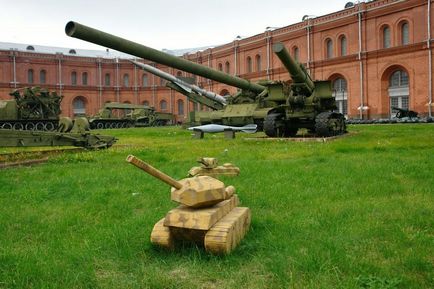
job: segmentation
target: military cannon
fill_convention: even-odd
[[[6,129],[25,130],[53,131],[57,128],[60,112],[61,114],[60,104],[63,97],[54,92],[49,92],[48,90],[37,87],[26,87],[21,89],[17,89],[9,94],[15,98],[10,100],[0,100],[0,128]]]
[[[240,126],[253,123],[257,124],[259,130],[263,129],[268,136],[275,137],[292,136],[296,134],[299,128],[305,128],[320,136],[328,136],[341,134],[346,131],[344,115],[334,111],[336,108],[335,99],[332,94],[331,81],[312,81],[304,67],[293,60],[282,43],[277,43],[273,46],[273,50],[287,69],[292,79],[292,83],[281,81],[260,81],[256,83],[183,59],[86,26],[75,22],[68,22],[65,28],[65,34],[126,53],[191,73],[219,82],[239,88],[238,92],[229,98],[228,104],[223,109],[200,114],[200,124],[214,123],[235,126]]]
[[[418,113],[414,111],[397,107],[391,107],[393,111],[394,110],[397,111],[395,117],[398,118],[416,118],[418,117]]]
[[[226,99],[222,96],[210,91],[201,88],[193,84],[189,83],[184,80],[174,76],[157,68],[150,65],[131,60],[130,62],[147,72],[151,73],[168,81],[166,84],[166,86],[176,91],[185,95],[190,101],[204,105],[214,110],[222,109],[226,104]]]

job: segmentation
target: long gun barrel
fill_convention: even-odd
[[[174,83],[185,89],[189,92],[193,91],[197,93],[224,105],[226,105],[226,101],[224,97],[215,93],[208,91],[197,86],[186,82],[172,75],[150,65],[141,63],[133,60],[128,60],[135,65],[148,72],[158,76],[166,80]]]
[[[311,95],[315,87],[314,83],[307,72],[302,65],[298,64],[290,55],[288,51],[283,44],[279,42],[273,45],[273,52],[277,55],[288,71],[295,85],[300,88],[300,89],[303,94],[308,96]]]
[[[259,93],[266,89],[264,86],[250,82],[250,81],[215,70],[207,67],[154,49],[110,34],[81,24],[70,20],[65,27],[65,31],[68,36],[73,37],[116,50],[152,61],[164,65],[178,69],[197,75],[246,90],[248,90]]]

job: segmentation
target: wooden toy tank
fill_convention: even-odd
[[[251,217],[250,209],[246,207],[238,207],[239,200],[232,185],[227,187],[220,181],[208,176],[198,176],[177,181],[130,154],[126,160],[149,174],[172,186],[171,193],[171,199],[181,205],[171,210],[160,220],[155,224],[151,234],[151,243],[173,250],[176,241],[190,241],[202,246],[208,251],[214,254],[228,254],[237,246],[249,229]]]
[[[226,176],[238,176],[240,172],[239,168],[230,163],[226,163],[221,166],[218,166],[218,162],[216,158],[205,157],[198,160],[201,165],[200,167],[194,167],[189,170],[189,177],[197,176],[201,175],[202,176],[209,176],[213,177]]]

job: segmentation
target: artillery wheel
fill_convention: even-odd
[[[251,219],[250,209],[246,207],[236,207],[220,220],[206,233],[204,241],[205,249],[214,254],[228,254],[238,245],[245,235],[249,228]]]
[[[322,137],[326,137],[338,135],[342,134],[346,132],[346,127],[345,120],[344,116],[340,113],[332,112],[324,112],[317,115],[315,119],[315,131],[318,136]]]
[[[264,121],[264,131],[267,136],[272,137],[283,137],[285,134],[285,125],[282,119],[283,119],[283,115],[278,113],[273,113],[268,115],[267,115]]]

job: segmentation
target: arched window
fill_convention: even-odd
[[[219,71],[223,71],[223,67],[222,63],[219,63],[218,65],[218,69]]]
[[[340,77],[333,81],[333,96],[334,96],[336,100],[336,104],[339,112],[345,115],[347,115],[348,111],[347,104],[347,82],[344,78]]]
[[[69,54],[76,54],[76,50],[74,49],[70,49],[69,52]]]
[[[182,77],[182,72],[181,71],[177,71],[176,76],[178,77]]]
[[[184,101],[180,99],[177,102],[178,111],[178,115],[184,115]]]
[[[34,51],[35,49],[32,45],[28,45],[26,48],[26,50],[30,51]]]
[[[251,73],[253,70],[253,65],[252,60],[250,56],[248,56],[246,61],[247,67],[247,73]]]
[[[293,56],[295,60],[299,62],[299,48],[296,46],[294,46],[292,50],[293,50]]]
[[[129,87],[129,76],[128,74],[124,74],[123,79],[123,86],[125,87]]]
[[[83,72],[82,75],[82,85],[88,85],[88,74],[87,72]]]
[[[160,110],[167,110],[167,101],[165,100],[161,100],[160,103]]]
[[[227,61],[225,64],[225,72],[229,74],[230,72],[230,63]]]
[[[257,54],[255,58],[256,62],[256,71],[258,71],[258,72],[262,70],[261,63],[261,57],[258,53],[258,56]]]
[[[40,73],[39,77],[40,81],[41,84],[45,84],[46,82],[46,72],[45,70],[41,70]]]
[[[86,100],[83,97],[79,96],[75,98],[72,103],[73,107],[73,112],[74,116],[80,115],[84,115],[86,114],[86,110],[85,108],[86,104]]]
[[[344,56],[347,55],[347,40],[345,36],[342,36],[340,39],[340,56]]]
[[[383,48],[390,48],[391,46],[391,33],[390,28],[389,26],[385,26],[382,31],[383,41]]]
[[[409,44],[409,24],[407,22],[403,22],[401,25],[401,43],[402,45],[406,45]]]
[[[34,83],[34,73],[33,69],[29,69],[27,73],[27,75],[28,83],[30,84]]]
[[[326,43],[326,58],[329,59],[333,57],[333,43],[331,39],[327,39],[325,43]]]
[[[71,85],[77,85],[77,74],[74,70],[71,74]]]
[[[142,77],[142,85],[143,87],[147,87],[148,85],[148,76],[147,74],[143,74]]]
[[[146,100],[141,103],[145,106],[149,106],[149,101]]]
[[[111,84],[111,78],[109,73],[106,73],[105,76],[105,86],[110,86]]]
[[[389,79],[389,86],[388,91],[390,99],[390,105],[391,117],[395,117],[398,110],[394,109],[395,108],[409,109],[409,80],[408,73],[403,70],[395,70],[391,75]]]

